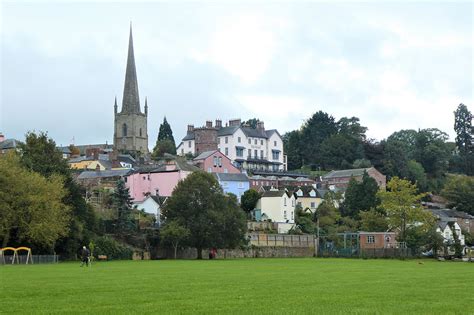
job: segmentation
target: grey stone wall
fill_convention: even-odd
[[[314,248],[306,247],[252,247],[245,249],[218,249],[217,255],[217,259],[247,258],[279,258],[302,257],[314,257],[315,253]],[[189,248],[178,250],[177,255],[177,259],[196,259],[197,255],[197,250],[194,248]],[[174,254],[172,249],[159,248],[156,253],[156,259],[172,259]],[[208,251],[203,249],[203,259],[208,259]]]

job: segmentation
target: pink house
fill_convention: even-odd
[[[193,164],[203,170],[210,173],[225,173],[236,174],[241,173],[240,170],[233,165],[231,160],[219,151],[217,149],[212,151],[207,151],[200,154],[200,155],[193,159]]]
[[[178,182],[186,178],[190,174],[195,171],[199,171],[199,169],[183,160],[173,160],[165,162],[165,164],[157,166],[139,169],[125,177],[126,186],[129,190],[130,196],[134,202],[141,202],[149,195],[165,197],[170,197],[174,189]]]

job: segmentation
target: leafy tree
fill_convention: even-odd
[[[157,159],[161,158],[166,154],[164,153],[172,154],[176,154],[176,148],[173,142],[169,140],[159,140],[161,141],[157,141],[152,153],[152,157],[153,159]]]
[[[216,179],[210,174],[203,172],[195,172],[178,183],[163,209],[163,216],[168,220],[175,221],[185,228],[189,229],[190,233],[187,244],[196,248],[198,255],[197,259],[202,259],[202,249],[210,247],[217,247],[221,246],[232,247],[243,241],[246,228],[246,223],[245,216],[238,204],[235,196],[228,196],[224,195],[220,186]]]
[[[420,201],[424,196],[424,194],[418,194],[416,185],[407,180],[401,179],[397,177],[393,177],[387,184],[387,191],[379,191],[377,195],[381,201],[381,208],[386,212],[390,228],[396,228],[400,230],[400,237],[401,241],[406,241],[407,237],[407,227],[420,223],[429,225],[433,219],[432,215],[422,209]]]
[[[168,153],[174,155],[176,154],[176,146],[171,127],[167,121],[165,116],[163,122],[160,126],[158,135],[156,143],[152,153],[152,157],[156,159],[156,158],[163,157],[164,153]]]
[[[331,192],[327,192],[324,197],[324,200],[320,204],[317,209],[315,215],[317,220],[321,235],[325,235],[331,238],[335,239],[337,231],[337,223],[341,217],[339,212],[336,206],[340,200],[340,196],[338,194]]]
[[[367,211],[361,211],[359,214],[360,218],[360,228],[362,231],[375,232],[384,232],[389,229],[388,222],[387,218],[385,214],[379,210],[371,209]]]
[[[383,160],[384,158],[384,151],[383,142],[378,142],[373,139],[368,139],[363,142],[364,154],[365,158],[369,160],[371,164],[372,167],[373,165],[376,169],[383,170],[384,168]]]
[[[352,167],[356,169],[363,168],[368,168],[372,167],[371,161],[367,159],[363,158],[364,159],[356,159],[353,164]]]
[[[463,168],[465,174],[470,175],[474,175],[474,149],[473,138],[472,113],[468,110],[467,106],[461,103],[458,107],[454,113],[455,119],[454,129],[456,133],[456,145],[459,151],[459,154],[462,160]]]
[[[177,256],[177,251],[179,244],[183,241],[190,235],[190,230],[182,226],[176,221],[169,221],[161,228],[160,233],[161,238],[164,243],[168,243],[172,245],[174,250],[174,260]]]
[[[117,233],[122,236],[123,236],[132,232],[134,226],[133,222],[132,207],[131,199],[129,193],[129,189],[127,189],[123,180],[117,181],[115,190],[112,197],[113,199],[114,206],[117,210],[117,217],[116,221]]]
[[[20,245],[26,243],[35,246],[41,250],[51,251],[59,237],[67,235],[70,216],[70,208],[62,202],[67,192],[64,187],[63,178],[57,174],[52,174],[48,179],[38,173],[24,168],[14,152],[0,157],[0,238],[2,247],[15,244]]]
[[[342,117],[337,123],[338,132],[339,134],[343,134],[351,137],[356,140],[359,140],[360,142],[365,141],[366,137],[365,132],[366,134],[367,128],[368,127],[361,126],[359,120],[360,122],[359,118],[355,117],[348,118],[346,117]]]
[[[284,134],[283,138],[284,152],[286,153],[287,157],[288,169],[291,170],[299,169],[303,166],[302,153],[303,150],[301,142],[301,133],[299,130],[295,130]]]
[[[456,207],[456,210],[465,212],[474,215],[474,177],[470,176],[456,175],[452,175],[448,177],[445,187],[440,194],[448,200],[448,207]]]
[[[31,170],[39,173],[48,178],[55,174],[62,176],[64,180],[64,187],[66,191],[63,201],[72,211],[72,218],[69,222],[68,235],[60,239],[56,244],[56,251],[66,257],[72,258],[76,256],[77,249],[86,244],[94,237],[98,230],[98,220],[92,207],[87,205],[83,197],[84,193],[83,189],[73,180],[72,173],[66,161],[62,157],[61,152],[57,149],[54,141],[48,137],[46,133],[42,132],[38,134],[29,131],[26,135],[25,143],[20,145],[21,152],[21,156],[20,160],[22,165]]]
[[[351,168],[355,159],[362,159],[364,156],[362,142],[348,135],[342,134],[334,134],[322,142],[320,148],[321,151],[320,156],[322,167],[325,169],[344,169]]]
[[[406,173],[406,178],[409,179],[412,183],[416,184],[420,191],[425,192],[427,191],[428,187],[428,182],[426,174],[424,169],[422,165],[416,161],[414,160],[409,160],[407,164]]]
[[[352,177],[350,181],[345,194],[345,198],[343,203],[341,207],[341,212],[346,216],[357,219],[359,218],[359,211],[366,211],[376,207],[380,202],[377,197],[377,193],[379,189],[376,181],[365,172],[364,173],[362,180],[360,183]]]
[[[303,233],[310,234],[314,234],[316,231],[316,225],[314,221],[313,223],[313,215],[309,212],[305,212],[302,208],[302,207],[298,205],[295,209],[295,225],[297,226],[298,230],[302,232]]]
[[[172,141],[173,144],[175,144],[175,139],[174,141],[173,133],[171,127],[167,121],[166,117],[165,116],[163,122],[160,126],[157,141],[168,140]]]
[[[80,155],[80,151],[78,147],[77,147],[72,144],[70,146],[69,144],[69,149],[71,153],[72,156],[78,156]]]
[[[257,126],[259,122],[262,122],[257,118],[253,118],[251,119],[250,119],[241,123],[241,126],[249,126],[250,128],[257,129]]]
[[[331,116],[322,111],[319,111],[311,116],[305,123],[302,128],[301,139],[301,152],[303,159],[303,164],[308,165],[320,165],[321,157],[323,151],[321,147],[322,142],[338,132],[337,125],[333,116]]]
[[[241,208],[247,213],[247,217],[250,217],[250,212],[254,210],[257,203],[261,196],[257,191],[253,189],[248,189],[250,190],[245,191],[243,195],[241,197]]]

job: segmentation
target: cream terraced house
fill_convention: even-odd
[[[193,125],[188,125],[187,134],[182,140],[177,149],[178,155],[197,155],[210,150],[218,150],[229,158],[235,166],[240,169],[247,170],[286,171],[286,158],[283,151],[283,140],[277,129],[265,130],[263,122],[259,122],[256,129],[248,126],[242,126],[240,119],[231,120],[224,127],[220,120],[216,120],[214,127],[211,121],[207,121],[205,126],[195,129]]]

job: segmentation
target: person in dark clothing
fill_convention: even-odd
[[[81,253],[82,260],[81,267],[85,264],[87,265],[85,266],[89,266],[90,262],[90,252],[87,248],[86,246],[83,246]]]

